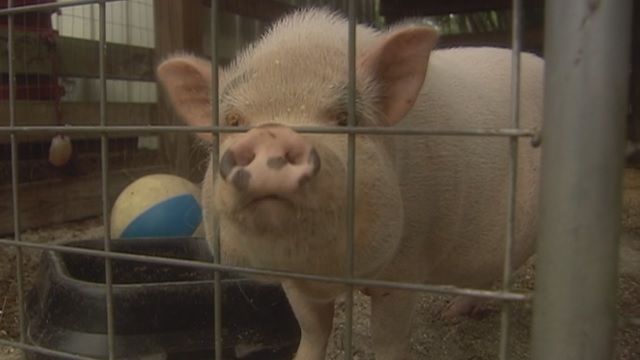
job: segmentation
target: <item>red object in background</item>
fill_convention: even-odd
[[[16,100],[59,100],[64,94],[64,88],[58,84],[57,78],[49,75],[33,74],[16,74],[16,87],[15,96]],[[7,74],[5,73],[0,74],[0,100],[9,100],[9,83]]]
[[[51,54],[52,68],[52,75],[31,73],[20,74],[16,74],[15,79],[16,88],[15,93],[16,100],[53,100],[58,101],[64,94],[64,88],[58,84],[57,68],[54,62],[54,53]],[[50,9],[16,14],[14,16],[14,29],[18,31],[39,33],[42,41],[51,45],[51,52],[55,51],[55,40],[57,33],[52,26],[51,15],[56,12],[56,9]],[[7,73],[0,73],[0,100],[7,100],[9,97],[9,78]],[[18,7],[36,5],[56,2],[56,0],[13,0],[12,7]],[[4,30],[8,25],[8,16],[0,16],[0,31]],[[8,8],[9,0],[0,0],[0,9],[4,9]]]
[[[38,11],[23,13],[14,15],[14,25],[16,29],[36,31],[43,31],[52,30],[51,15],[57,10],[53,9],[48,10]],[[50,3],[55,3],[57,0],[13,0],[12,7],[17,7],[35,5]],[[0,19],[0,27],[6,27],[8,22],[8,17],[2,16]],[[9,0],[0,0],[0,9],[4,9],[8,8]]]

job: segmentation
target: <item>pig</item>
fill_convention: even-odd
[[[208,146],[219,146],[219,157],[212,160],[203,180],[203,204],[207,238],[219,227],[222,263],[268,269],[337,277],[347,276],[347,135],[295,132],[294,127],[347,126],[348,27],[344,17],[326,10],[310,9],[296,11],[275,23],[261,39],[243,51],[232,64],[220,70],[220,124],[247,127],[246,132],[220,134],[218,145],[209,132],[196,134]],[[507,137],[373,135],[358,134],[355,141],[354,248],[353,277],[482,288],[490,286],[502,273],[507,216],[509,141]],[[484,47],[437,49],[438,32],[430,26],[405,23],[382,31],[362,25],[357,25],[355,126],[435,129],[510,128],[510,50]],[[324,360],[333,320],[334,302],[347,290],[343,284],[279,278],[301,328],[301,338],[295,360]],[[189,125],[206,126],[212,124],[210,83],[212,79],[210,62],[189,54],[178,54],[163,60],[156,73],[178,115]],[[418,295],[414,292],[387,288],[366,288],[372,304],[371,327],[376,360],[408,359],[410,326]],[[539,150],[531,146],[528,139],[519,139],[513,263],[518,267],[531,255],[536,234]],[[520,122],[523,128],[536,129],[541,125],[543,60],[531,54],[522,54]],[[469,310],[471,302],[463,298],[454,301],[447,312],[461,313]]]

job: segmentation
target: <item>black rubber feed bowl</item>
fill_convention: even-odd
[[[117,359],[212,359],[214,350],[214,292],[213,271],[188,267],[113,259],[112,264],[115,353]],[[28,294],[27,309],[29,339],[33,344],[60,351],[100,358],[108,358],[105,273],[104,260],[98,257],[49,251],[44,252],[36,284]],[[222,274],[222,331],[224,359],[282,359],[291,358],[299,339],[299,328],[284,294],[279,285],[262,283],[234,274]],[[112,251],[205,261],[211,261],[211,255],[204,240],[195,238],[169,238],[165,239],[116,239],[112,241]],[[103,250],[104,240],[69,241],[68,246]],[[52,357],[29,351],[28,359],[51,359]]]

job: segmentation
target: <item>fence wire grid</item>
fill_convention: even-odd
[[[346,261],[349,274],[345,277],[328,277],[225,265],[220,263],[220,247],[219,234],[214,241],[214,262],[207,262],[118,252],[111,250],[109,180],[109,167],[110,137],[122,134],[155,135],[169,133],[187,133],[210,132],[216,140],[221,133],[244,132],[247,128],[219,126],[217,116],[213,116],[211,126],[195,127],[164,125],[114,125],[109,123],[107,113],[108,89],[106,54],[109,48],[107,22],[107,4],[123,2],[127,0],[77,0],[22,6],[16,6],[20,1],[8,0],[8,7],[0,10],[0,16],[8,18],[7,26],[9,66],[9,126],[0,126],[0,135],[10,137],[12,198],[14,239],[0,239],[0,246],[15,247],[17,251],[16,261],[19,310],[20,335],[17,341],[0,339],[0,345],[9,346],[44,355],[73,359],[89,359],[93,358],[46,348],[28,342],[24,301],[26,294],[22,253],[24,249],[31,249],[92,256],[105,259],[106,308],[109,360],[116,358],[116,336],[114,328],[113,279],[111,260],[132,260],[149,263],[181,266],[187,268],[215,270],[213,302],[215,317],[215,360],[222,360],[222,324],[223,320],[221,273],[229,272],[334,283],[348,285],[345,333],[345,359],[352,359],[354,288],[361,286],[389,288],[449,295],[459,295],[498,300],[502,303],[500,326],[499,359],[510,359],[510,306],[512,302],[529,302],[536,295],[514,291],[512,287],[513,278],[512,249],[514,240],[516,176],[519,138],[531,139],[531,146],[538,146],[541,140],[540,129],[521,128],[519,120],[520,58],[522,47],[523,0],[514,0],[512,4],[512,36],[510,128],[470,129],[456,130],[448,129],[382,128],[360,127],[355,125],[356,27],[356,1],[348,1],[348,51],[349,74],[348,101],[348,125],[344,127],[301,127],[293,129],[301,133],[346,134],[348,141],[347,198],[345,202],[348,213],[345,226],[350,246]],[[466,136],[505,137],[509,139],[509,173],[504,264],[501,289],[495,291],[424,284],[394,282],[356,278],[353,273],[354,259],[355,144],[360,134],[419,136]],[[52,10],[56,11],[82,5],[97,5],[97,30],[92,35],[98,43],[99,58],[97,88],[99,107],[99,125],[41,125],[27,126],[16,123],[15,71],[13,61],[16,56],[14,46],[14,16],[35,11]],[[35,134],[58,134],[97,134],[100,140],[101,208],[104,231],[104,250],[95,250],[52,244],[40,244],[22,241],[21,228],[19,178],[19,137]],[[212,114],[218,114],[218,86],[219,12],[219,1],[211,0],[210,44],[213,76],[211,90]],[[640,324],[640,319],[627,319],[626,324]],[[617,5],[622,9],[630,7],[628,0]],[[214,147],[211,159],[217,159],[218,149]]]

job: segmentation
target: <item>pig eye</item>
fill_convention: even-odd
[[[237,126],[241,125],[243,119],[242,118],[238,113],[230,113],[232,114],[228,114],[225,118],[225,121],[228,126]]]

